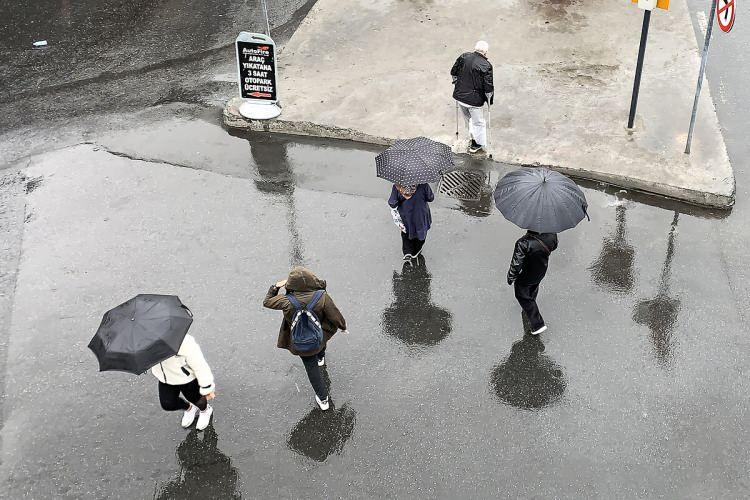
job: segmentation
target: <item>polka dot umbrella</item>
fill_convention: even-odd
[[[377,176],[403,186],[408,186],[439,181],[442,175],[455,167],[451,150],[449,146],[423,137],[418,137],[412,139],[396,140],[392,146],[381,153],[376,158],[376,166]]]

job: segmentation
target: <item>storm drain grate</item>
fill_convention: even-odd
[[[481,195],[481,191],[486,181],[486,173],[477,171],[460,171],[456,170],[444,174],[439,187],[439,193],[459,200],[476,201],[480,199]]]

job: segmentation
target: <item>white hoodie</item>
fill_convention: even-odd
[[[206,395],[215,391],[214,379],[211,370],[206,361],[198,344],[191,335],[186,334],[177,354],[152,367],[151,372],[161,382],[171,385],[181,385],[189,383],[197,378],[200,388],[200,395]]]

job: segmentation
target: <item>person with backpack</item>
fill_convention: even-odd
[[[478,153],[487,147],[487,136],[486,125],[483,114],[484,103],[493,104],[494,89],[493,78],[493,68],[487,57],[489,47],[487,41],[478,41],[473,52],[465,52],[457,58],[450,72],[453,80],[454,88],[453,96],[462,112],[471,138],[469,153]]]
[[[427,233],[431,226],[432,219],[428,203],[434,202],[434,194],[429,184],[420,184],[412,186],[402,186],[394,184],[388,201],[394,222],[401,231],[403,259],[410,262],[421,254]]]
[[[529,321],[532,335],[538,335],[548,329],[539,311],[536,300],[540,284],[547,272],[549,256],[558,246],[557,234],[551,233],[538,233],[530,230],[523,236],[517,240],[507,277],[508,285],[514,285],[515,296]]]
[[[271,286],[263,303],[264,307],[283,311],[283,318],[276,347],[288,350],[302,359],[308,378],[315,393],[316,401],[321,410],[327,410],[329,406],[329,395],[320,370],[325,364],[325,353],[328,342],[338,330],[348,334],[345,320],[326,290],[326,283],[304,267],[296,266],[290,272],[287,279],[278,282]],[[283,287],[287,290],[285,294],[278,294]]]

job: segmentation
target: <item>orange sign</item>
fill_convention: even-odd
[[[656,7],[660,9],[667,10],[668,10],[670,0],[657,0],[657,4]],[[637,4],[639,0],[631,0],[633,4],[634,3]]]

